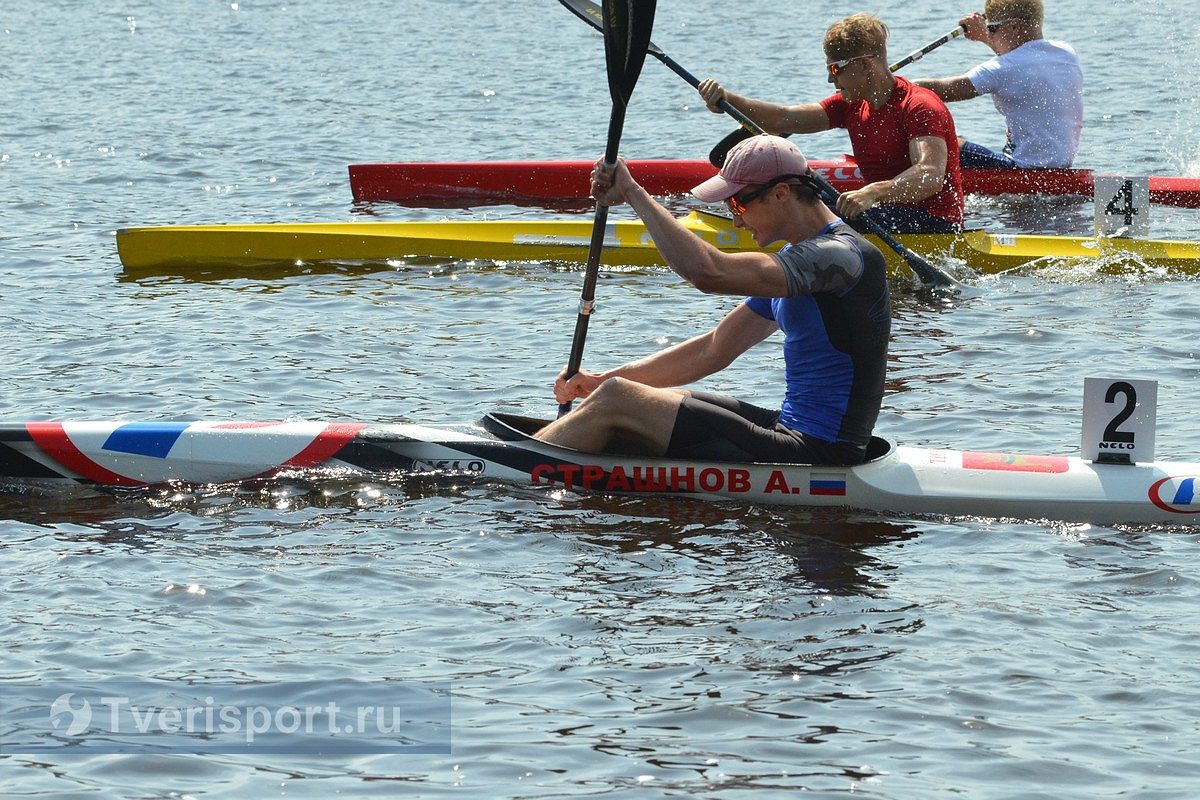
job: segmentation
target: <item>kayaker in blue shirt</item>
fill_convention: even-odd
[[[670,268],[703,292],[750,296],[708,332],[654,354],[598,374],[583,370],[569,379],[561,373],[553,389],[560,404],[584,398],[575,410],[542,429],[536,438],[587,452],[623,451],[683,458],[804,463],[851,464],[862,462],[882,401],[890,323],[890,302],[884,259],[880,251],[832,213],[809,183],[807,162],[798,147],[780,136],[762,135],[745,140],[732,149],[719,174],[691,190],[702,202],[726,202],[736,226],[748,230],[760,247],[785,240],[783,251],[724,253],[693,234],[635,181],[622,161],[610,172],[599,161],[592,177],[592,192],[601,204],[630,203]],[[717,372],[778,329],[784,332],[783,354],[786,385],[781,408],[769,409],[720,395],[680,388]]]

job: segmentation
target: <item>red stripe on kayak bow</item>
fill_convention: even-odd
[[[295,467],[300,468],[315,466],[331,458],[351,441],[360,431],[366,427],[366,423],[331,423],[303,450],[283,464],[281,468]]]
[[[104,485],[137,486],[144,482],[114,472],[98,464],[80,450],[70,439],[61,422],[26,422],[26,429],[33,440],[42,451],[63,466],[88,479]]]

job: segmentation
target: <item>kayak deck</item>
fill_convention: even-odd
[[[256,224],[141,227],[118,230],[116,238],[119,257],[128,272],[183,272],[215,268],[252,268],[256,266],[321,262],[383,262],[420,256],[458,260],[587,262],[592,220],[525,220],[505,221],[432,221]],[[1200,266],[1200,244],[1186,241],[1006,234],[969,231],[963,234],[898,234],[895,238],[922,257],[941,262],[957,259],[975,271],[986,273],[1009,270],[1039,259],[1104,259],[1108,269],[1116,270],[1126,265],[1152,266],[1192,273]],[[609,266],[661,266],[665,264],[640,220],[608,222],[601,262]],[[680,219],[694,234],[726,252],[760,251],[749,232],[735,227],[728,217],[695,210]],[[888,246],[875,239],[895,274],[907,274],[907,266]]]
[[[356,202],[397,202],[410,205],[497,203],[549,203],[587,200],[590,192],[589,177],[594,163],[582,160],[555,161],[393,162],[355,164],[348,167],[352,195]],[[964,168],[962,172],[964,193],[987,195],[1067,195],[1092,197],[1095,173],[1082,169],[1045,169],[1011,170]],[[681,195],[716,173],[716,168],[704,160],[635,159],[628,162],[632,175],[653,195]],[[1200,208],[1200,177],[1149,176],[1150,200],[1155,204]],[[846,155],[839,159],[810,161],[810,167],[841,192],[862,188],[863,179],[855,161]]]
[[[1200,524],[1200,499],[1195,491],[1200,464],[1163,462],[1132,465],[1095,464],[1076,457],[1009,454],[899,447],[880,438],[873,443],[872,461],[852,467],[841,466],[672,460],[647,456],[590,454],[546,444],[528,436],[545,422],[495,413],[485,418],[484,430],[458,431],[409,424],[373,425],[357,422],[37,422],[0,425],[0,485],[42,483],[137,487],[176,482],[191,484],[232,483],[297,471],[357,475],[441,472],[485,477],[518,484],[617,494],[664,494],[777,505],[842,507],[887,513],[1046,519],[1103,524],[1125,523]]]

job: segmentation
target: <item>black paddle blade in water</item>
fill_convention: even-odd
[[[853,224],[856,229],[874,234],[900,256],[927,290],[956,292],[961,290],[962,284],[954,278],[946,271],[930,263],[906,247],[892,236],[874,217],[869,209],[857,218]],[[831,206],[836,206],[840,193],[820,175],[810,170],[810,178]]]

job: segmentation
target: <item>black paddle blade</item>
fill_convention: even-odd
[[[653,27],[657,0],[603,0],[602,12],[604,17],[603,27],[609,87],[614,105],[626,106],[642,70]]]
[[[739,143],[763,132],[761,129],[751,130],[744,125],[726,136],[710,151],[709,158],[710,163],[719,169],[724,165],[730,151]],[[780,134],[786,139],[791,134]]]
[[[602,8],[591,0],[558,0],[562,5],[598,31],[602,32],[604,19]],[[698,85],[698,81],[667,56],[654,42],[649,41],[646,48],[648,53],[656,58],[685,78],[694,86]]]
[[[719,169],[723,166],[731,149],[739,143],[756,134],[744,127],[740,127],[726,136],[713,147],[709,154],[709,160],[711,164]]]
[[[907,249],[899,254],[916,276],[927,289],[936,290],[958,290],[962,285],[945,271],[923,259],[911,251]]]
[[[602,8],[591,0],[558,0],[562,5],[598,31],[603,32],[604,26],[604,14]],[[648,53],[660,59],[666,55],[652,41],[648,41],[646,47]]]
[[[604,23],[603,9],[590,0],[558,0],[562,5],[598,31],[603,31]]]
[[[562,5],[598,31],[603,32],[604,28],[604,13],[601,7],[590,0],[558,0]],[[646,49],[649,54],[667,63],[665,53],[651,41],[647,41]]]

